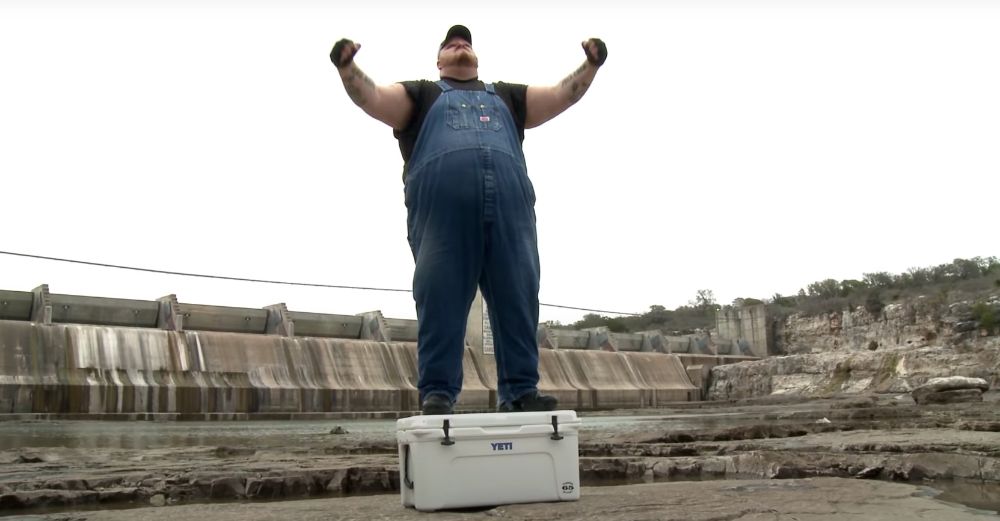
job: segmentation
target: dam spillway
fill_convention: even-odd
[[[76,417],[171,417],[179,419],[282,418],[302,414],[402,413],[418,410],[415,321],[382,318],[379,312],[348,316],[288,312],[282,305],[256,310],[178,304],[175,297],[152,301],[116,301],[98,298],[51,295],[37,289],[27,307],[24,294],[3,291],[0,312],[0,414]],[[579,410],[652,407],[668,403],[700,400],[704,368],[742,358],[696,353],[616,351],[605,346],[597,349],[540,349],[540,391],[558,396],[561,407]],[[465,349],[463,391],[456,409],[468,411],[492,410],[496,401],[496,370],[493,355],[470,346]]]

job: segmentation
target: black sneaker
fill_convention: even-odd
[[[509,404],[505,403],[498,406],[498,412],[522,412],[545,411],[552,411],[556,409],[558,405],[558,401],[555,397],[547,395],[542,395],[536,391],[525,395]]]
[[[436,394],[429,394],[424,400],[422,404],[422,415],[442,415],[453,414],[453,407],[449,399],[445,395],[434,393]]]

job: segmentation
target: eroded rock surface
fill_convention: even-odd
[[[931,379],[914,389],[911,394],[917,404],[940,403],[953,403],[969,401],[982,401],[982,394],[989,390],[989,383],[981,378],[971,378],[956,376]]]
[[[989,513],[931,499],[934,491],[904,484],[833,478],[816,478],[773,481],[730,481],[662,483],[607,487],[583,487],[580,501],[512,505],[429,514],[401,507],[397,496],[389,495],[283,502],[193,505],[133,510],[81,512],[68,515],[37,516],[30,519],[53,521],[131,521],[135,519],[158,521],[185,521],[198,518],[228,521],[251,519],[263,521],[294,519],[304,521],[336,519],[349,520],[421,520],[443,518],[458,521],[501,519],[516,521],[556,519],[567,521],[599,519],[613,521],[841,521],[845,519],[876,519],[882,521],[983,521],[996,518]]]
[[[747,479],[774,480],[828,477],[923,484],[969,479],[981,483],[1000,483],[1000,412],[996,393],[989,393],[985,402],[919,407],[907,396],[849,396],[806,401],[786,398],[728,404],[687,404],[684,408],[609,412],[585,417],[580,442],[580,474],[585,487],[662,482]],[[250,503],[265,500],[347,497],[363,494],[387,494],[389,503],[398,500],[399,477],[397,448],[390,421],[384,430],[329,436],[330,427],[317,423],[314,434],[296,436],[291,444],[284,433],[270,438],[249,430],[244,439],[228,438],[227,445],[136,449],[97,447],[26,447],[0,452],[0,508],[7,513],[46,507],[74,512],[74,508],[169,506],[220,501]],[[0,434],[13,424],[0,423]]]

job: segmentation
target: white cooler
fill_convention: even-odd
[[[404,506],[412,506],[421,511],[532,502],[578,500],[580,495],[578,456],[578,432],[580,421],[573,410],[561,411],[416,416],[397,420],[397,439],[399,446],[401,499]]]

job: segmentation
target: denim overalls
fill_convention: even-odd
[[[418,317],[418,347],[419,389],[421,401],[430,393],[444,394],[454,403],[462,388],[466,319],[478,285],[488,306],[495,348],[499,403],[507,403],[537,389],[538,377],[538,350],[536,336],[538,317],[539,265],[534,211],[535,195],[527,174],[517,129],[510,112],[491,84],[486,84],[486,91],[455,90],[443,80],[436,82],[443,91],[426,115],[410,159],[405,180],[408,239],[415,261],[413,291]]]

